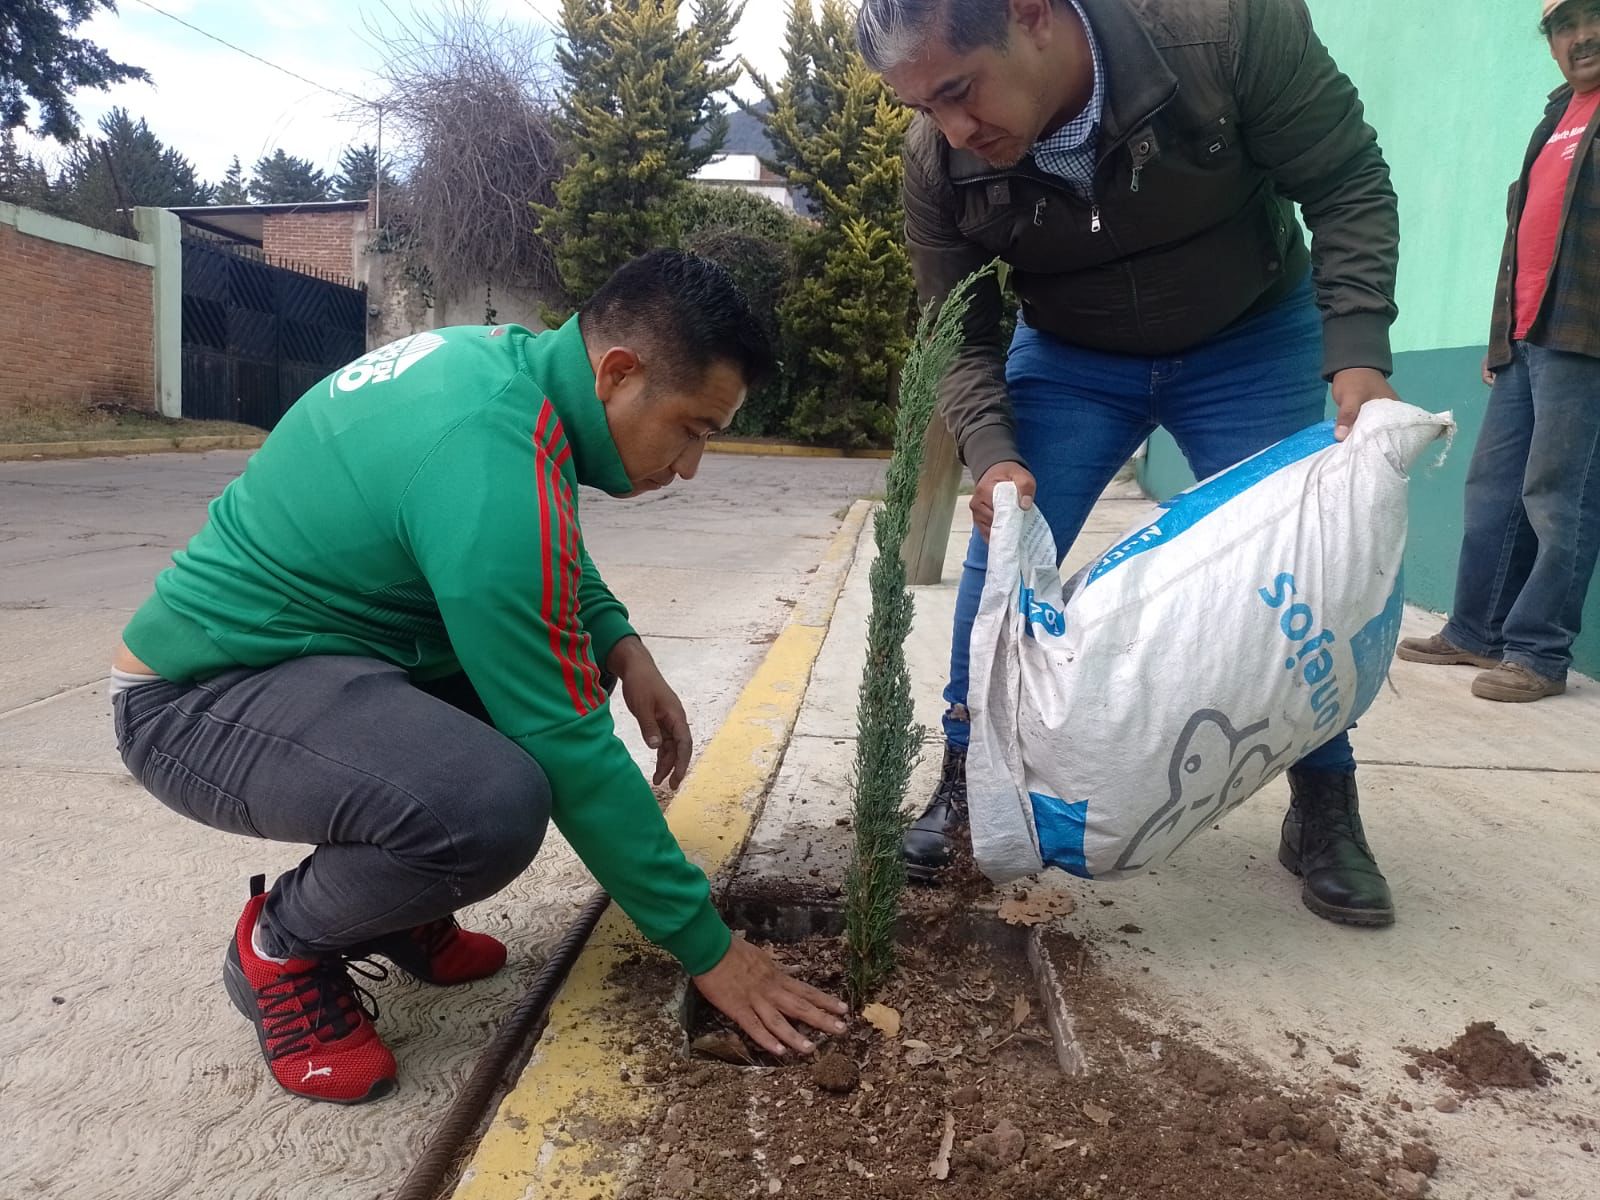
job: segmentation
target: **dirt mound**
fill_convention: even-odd
[[[1423,1067],[1448,1073],[1447,1083],[1461,1091],[1474,1092],[1487,1087],[1530,1089],[1550,1082],[1550,1070],[1544,1059],[1523,1043],[1513,1041],[1491,1021],[1470,1023],[1465,1032],[1446,1047],[1430,1051],[1408,1050]]]

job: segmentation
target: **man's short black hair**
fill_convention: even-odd
[[[679,250],[658,249],[636,258],[619,268],[580,309],[580,327],[587,342],[600,341],[634,345],[650,358],[658,376],[679,387],[695,387],[715,362],[726,362],[738,369],[748,388],[753,388],[769,377],[776,366],[772,344],[741,289],[722,265]]]

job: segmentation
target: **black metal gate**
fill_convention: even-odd
[[[366,292],[343,283],[270,264],[256,247],[210,238],[186,228],[182,240],[182,415],[187,418],[232,420],[271,430],[300,395],[320,379],[365,353],[367,305]]]

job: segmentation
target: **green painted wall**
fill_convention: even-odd
[[[1355,81],[1390,165],[1401,212],[1402,250],[1398,288],[1400,316],[1393,333],[1396,351],[1465,346],[1486,341],[1505,223],[1506,190],[1519,172],[1526,146],[1549,93],[1563,81],[1538,30],[1539,0],[1308,0],[1318,32],[1342,68]]]
[[[1308,0],[1319,32],[1341,66],[1356,82],[1390,164],[1401,210],[1402,242],[1394,385],[1401,398],[1431,410],[1453,410],[1460,429],[1443,467],[1425,459],[1413,473],[1407,568],[1407,594],[1413,602],[1443,613],[1452,602],[1462,523],[1462,490],[1488,396],[1479,376],[1505,227],[1506,189],[1516,176],[1548,93],[1563,81],[1538,30],[1537,0]],[[1158,432],[1139,473],[1150,494],[1164,500],[1194,481],[1171,437]],[[1600,676],[1600,586],[1592,586],[1575,655],[1578,670]]]

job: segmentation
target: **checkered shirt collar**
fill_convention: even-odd
[[[1054,133],[1034,145],[1032,154],[1039,169],[1077,179],[1083,174],[1075,160],[1089,154],[1091,175],[1093,144],[1103,114],[1106,86],[1103,59],[1087,15],[1078,0],[1071,0],[1073,7],[1084,24],[1091,52],[1093,71],[1093,87],[1089,101],[1078,115]]]

